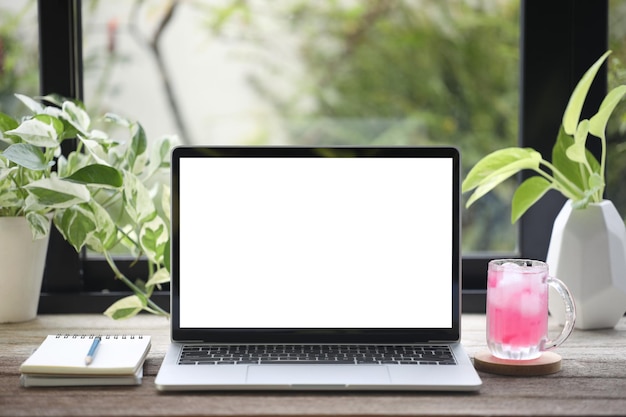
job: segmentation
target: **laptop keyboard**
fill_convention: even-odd
[[[381,346],[349,345],[246,345],[212,346],[184,345],[178,363],[182,365],[224,365],[247,364],[386,364],[413,365],[455,365],[456,362],[449,346],[444,345],[412,346]]]

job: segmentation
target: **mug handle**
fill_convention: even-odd
[[[554,340],[548,340],[545,342],[542,350],[548,350],[556,347],[563,343],[569,336],[573,330],[576,317],[576,307],[572,296],[566,285],[559,279],[549,276],[547,280],[548,285],[555,289],[561,297],[565,305],[565,323],[561,334]]]

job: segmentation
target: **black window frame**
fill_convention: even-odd
[[[521,0],[521,7],[519,145],[534,147],[548,159],[561,121],[562,113],[573,88],[586,69],[608,48],[608,0]],[[100,313],[113,302],[129,292],[118,285],[111,286],[113,275],[105,262],[75,251],[55,232],[51,238],[39,309],[39,313]],[[83,100],[81,0],[38,0],[40,67],[40,91],[42,95],[54,93]],[[553,221],[564,202],[564,197],[554,192],[549,193],[522,218],[519,224],[519,251],[510,254],[486,253],[464,256],[462,261],[463,277],[463,312],[484,312],[485,307],[487,262],[491,259],[509,256],[545,259]],[[606,93],[606,67],[592,86],[585,108],[597,108]],[[169,293],[165,291],[154,295],[153,299],[164,308],[169,308]],[[147,267],[140,264],[131,271],[129,276],[145,276]],[[120,262],[124,269],[130,268],[131,260]],[[67,147],[76,146],[69,141]],[[113,288],[103,292],[100,288]],[[591,149],[596,155],[599,149]],[[528,175],[522,173],[520,180]]]

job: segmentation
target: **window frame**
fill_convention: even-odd
[[[561,122],[562,112],[573,88],[586,69],[608,48],[608,0],[521,0],[519,145],[534,147],[548,159]],[[113,275],[105,261],[79,254],[55,231],[51,237],[38,313],[100,313],[116,300],[130,293],[119,283],[112,282]],[[83,100],[81,0],[38,0],[40,67],[40,94],[55,93]],[[511,256],[545,260],[553,222],[564,202],[564,198],[556,192],[550,192],[528,211],[519,222],[519,249],[515,254],[487,253],[465,255],[462,260],[463,282],[462,292],[463,312],[485,312],[487,262],[491,259]],[[607,90],[606,71],[604,66],[597,80],[592,86],[584,109],[598,107]],[[120,262],[124,271],[141,277],[146,268],[140,264],[130,271],[132,260]],[[169,291],[153,294],[153,299],[163,308],[169,308]],[[529,173],[523,173],[518,180],[526,178]],[[69,141],[66,146],[70,148],[76,144]],[[98,289],[106,286],[110,289],[104,292]],[[599,149],[592,149],[593,153],[599,154]]]

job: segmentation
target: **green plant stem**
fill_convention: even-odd
[[[104,208],[107,209],[109,208],[118,202],[122,197],[117,193],[113,193],[111,196],[107,197],[107,199],[100,205]]]
[[[141,247],[138,242],[133,239],[129,234],[125,232],[122,228],[118,227],[117,228],[118,232],[120,233],[127,239],[131,242],[132,242],[135,247],[140,248],[142,248]],[[139,258],[141,256],[142,252],[141,251],[138,255],[137,253],[137,258]],[[120,242],[121,242],[122,239],[121,239],[117,241]]]
[[[77,139],[76,142],[76,152],[81,153],[83,152],[83,142],[79,139]]]
[[[152,277],[155,272],[155,267],[154,263],[148,260],[147,262],[148,264],[148,269],[149,269],[148,273],[148,277]]]
[[[564,175],[554,166],[550,162],[543,160],[540,162],[549,169],[550,169],[553,174],[553,177],[541,170],[535,170],[542,175],[551,182],[556,185],[563,194],[568,198],[572,199],[576,199],[580,198],[585,195],[583,190],[582,190],[572,182]]]
[[[601,202],[603,199],[604,188],[605,178],[605,169],[607,154],[607,150],[606,135],[602,134],[600,138],[602,151],[601,150],[600,173],[602,180],[603,185],[596,195],[596,202]]]
[[[591,167],[586,162],[584,166],[580,165],[579,166],[579,171],[581,175],[581,177],[583,181],[583,186],[587,188],[588,188],[589,184],[588,183],[587,176],[586,176],[584,171],[586,167],[588,173],[591,174],[592,172]]]
[[[26,191],[23,189],[22,184],[24,182],[23,178],[23,171],[21,167],[18,167],[16,175],[9,175],[8,177],[15,186],[19,193],[21,200],[25,201],[26,197]],[[13,216],[21,216],[25,215],[24,205],[20,205],[20,207],[17,207],[11,210]]]
[[[113,204],[119,200],[121,198],[119,193],[111,193],[111,195],[107,197],[106,198],[100,205],[104,208],[108,208]],[[94,198],[96,197],[104,191],[104,189],[100,189],[93,193]]]
[[[147,304],[144,308],[148,311],[154,314],[169,317],[169,313],[164,310],[155,303],[138,287],[120,271],[115,263],[111,257],[109,251],[104,251],[104,255],[107,262],[113,271],[115,275],[116,279],[120,280],[132,290],[136,295],[140,296],[146,300]]]

